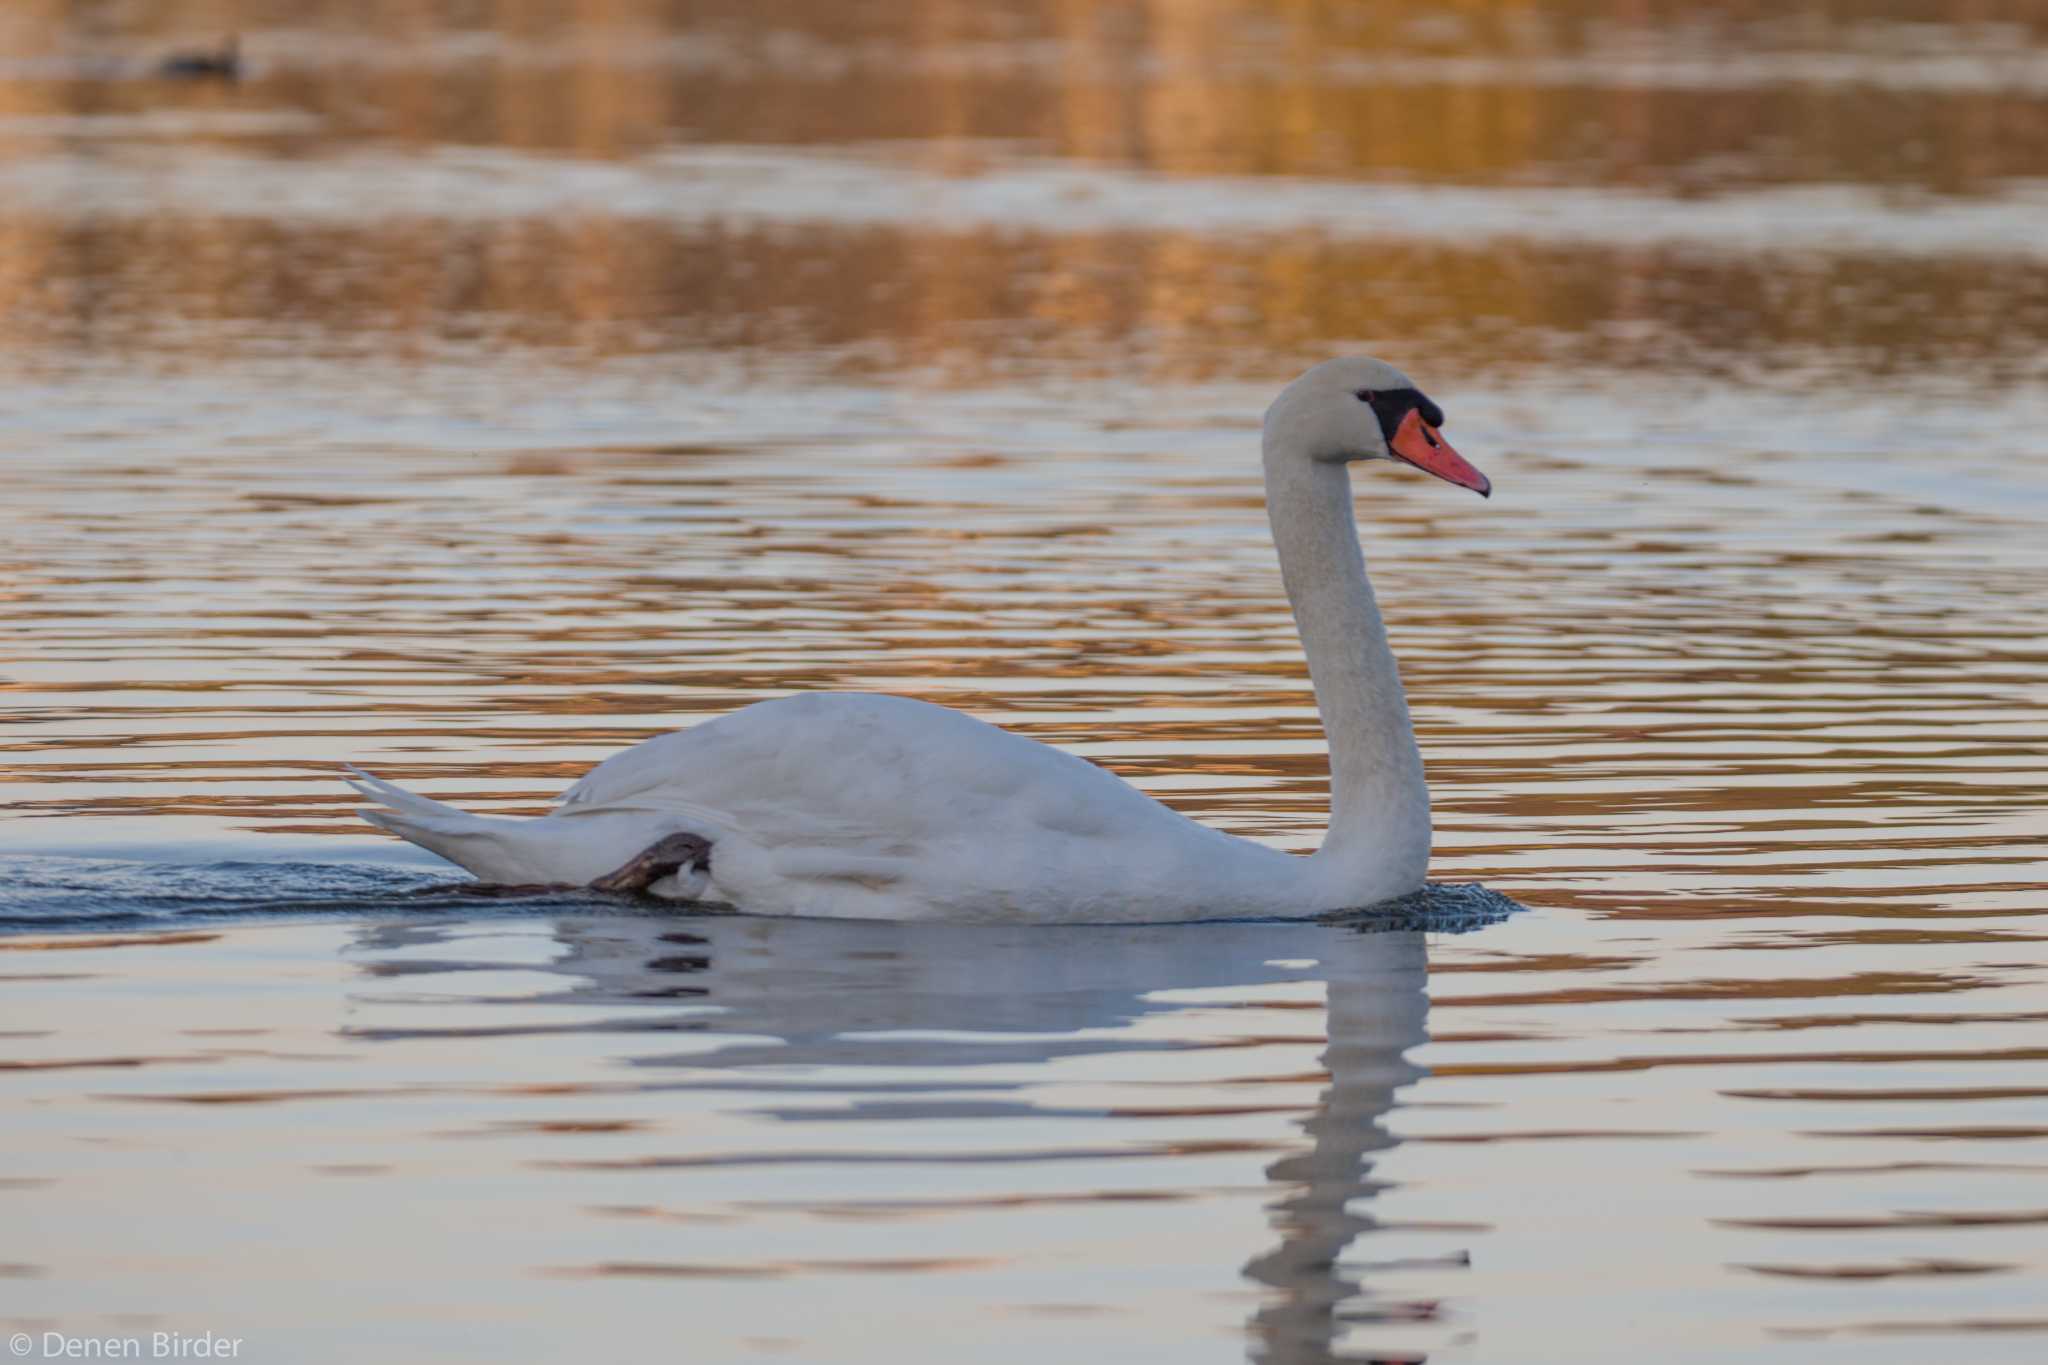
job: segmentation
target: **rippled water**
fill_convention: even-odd
[[[2048,1336],[2048,1021],[2044,460],[2048,22],[2034,5],[1691,6],[817,5],[390,6],[384,28],[284,0],[187,16],[29,4],[0,25],[0,1116],[0,1326],[83,1337],[239,1334],[245,1360],[692,1358],[1513,1361],[2037,1359]],[[616,747],[783,691],[866,687],[940,700],[1088,755],[1203,820],[1293,849],[1314,846],[1326,807],[1322,740],[1262,519],[1256,416],[1300,363],[1346,349],[1385,353],[1418,374],[1498,493],[1490,503],[1381,467],[1358,477],[1363,540],[1408,682],[1436,799],[1438,893],[1353,923],[1002,931],[650,914],[582,895],[478,900],[440,863],[370,836],[334,770],[348,760],[479,811],[530,812]],[[240,33],[241,80],[168,80],[157,64]]]

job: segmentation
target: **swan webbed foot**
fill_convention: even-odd
[[[652,885],[664,878],[693,867],[706,872],[710,867],[711,842],[690,832],[667,835],[618,868],[589,882],[589,888],[601,892],[631,894],[646,894]]]

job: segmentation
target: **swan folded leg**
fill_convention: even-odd
[[[694,883],[700,888],[709,873],[711,845],[708,840],[692,833],[678,833],[664,837],[618,868],[589,882],[590,889],[605,892],[635,894],[662,894],[674,898],[688,898],[674,893]],[[673,878],[673,888],[665,886],[657,893],[654,887]]]
[[[682,833],[664,837],[622,866],[580,888],[567,883],[518,883],[474,882],[450,888],[425,888],[436,895],[451,890],[456,894],[484,898],[507,898],[586,889],[612,894],[641,895],[680,901],[696,900],[708,883],[710,842],[694,834]]]

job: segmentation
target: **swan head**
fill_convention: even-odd
[[[1408,464],[1447,481],[1489,497],[1491,482],[1443,439],[1444,414],[1403,372],[1384,361],[1363,357],[1329,360],[1311,368],[1282,391],[1264,416],[1265,443],[1269,453],[1326,463],[1384,459]]]

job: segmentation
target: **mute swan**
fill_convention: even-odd
[[[1428,791],[1398,671],[1366,573],[1353,516],[1348,461],[1395,459],[1486,496],[1491,484],[1437,434],[1444,415],[1400,370],[1375,359],[1336,359],[1315,366],[1287,387],[1265,413],[1262,446],[1268,517],[1329,744],[1333,791],[1327,839],[1314,855],[1291,854],[1193,822],[1088,761],[940,706],[886,695],[815,693],[768,700],[620,752],[591,771],[543,818],[474,817],[357,771],[354,787],[373,803],[361,816],[496,883],[572,883],[729,904],[760,915],[1045,922],[1137,922],[1308,915],[1370,905],[1420,889],[1431,843]]]

